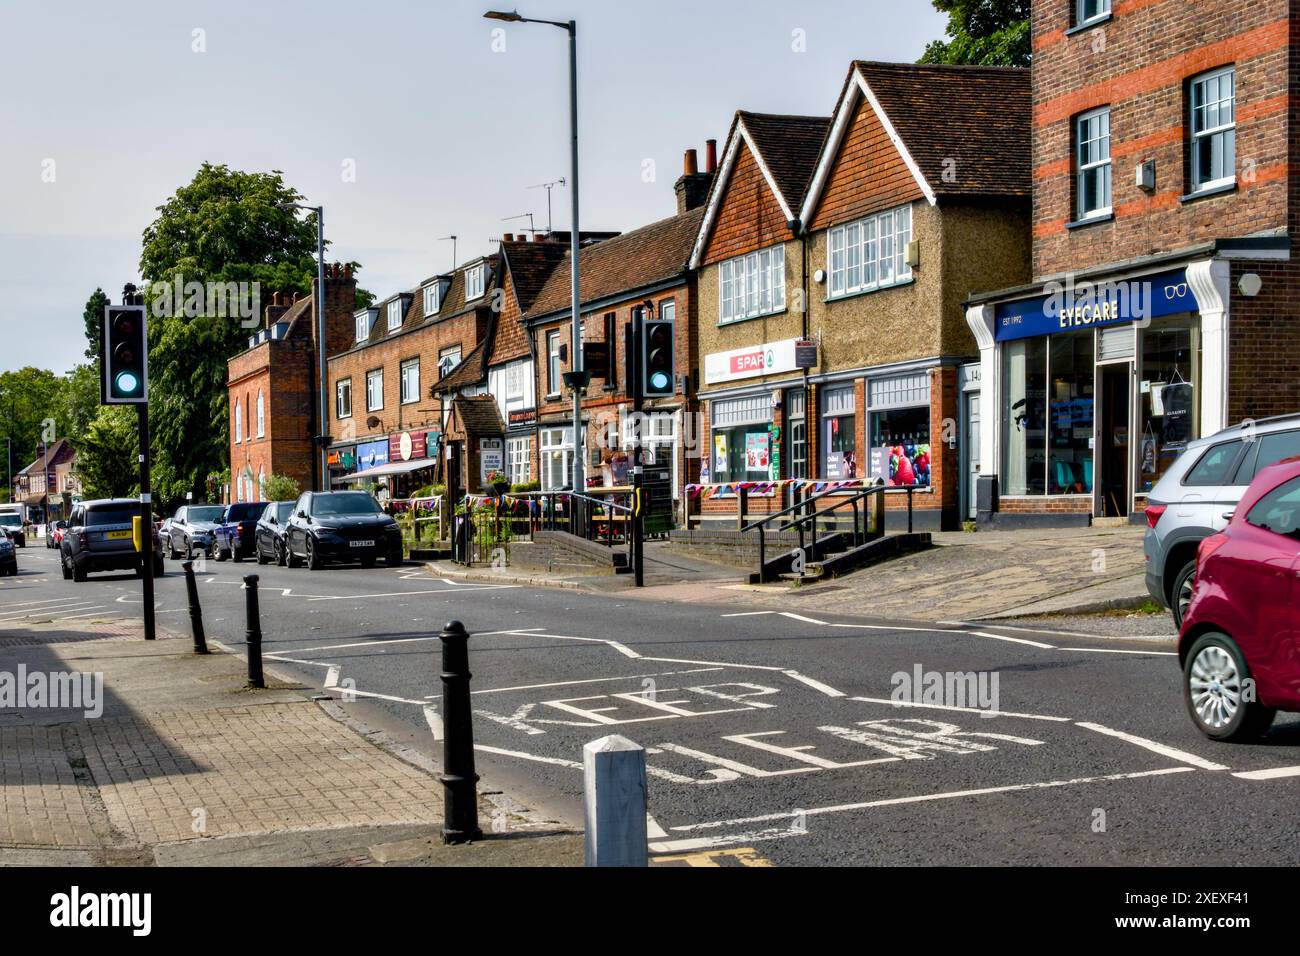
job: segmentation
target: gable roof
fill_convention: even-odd
[[[684,271],[703,215],[703,207],[698,207],[685,213],[664,219],[581,249],[579,262],[580,306],[674,277]],[[567,314],[571,309],[571,271],[569,258],[565,257],[551,275],[526,314],[531,318],[562,311]]]
[[[820,117],[754,113],[741,110],[735,114],[719,169],[711,188],[689,261],[691,268],[697,267],[717,217],[742,145],[750,151],[787,221],[796,219],[831,123],[830,117]]]
[[[432,395],[477,385],[487,379],[487,359],[490,352],[493,330],[491,326],[488,332],[462,360],[459,364],[447,374],[434,383],[430,390]]]
[[[864,99],[870,105],[931,205],[941,197],[1029,197],[1031,189],[1031,101],[1030,70],[1022,68],[937,65],[856,61],[851,65],[822,151],[799,213],[803,223],[811,220],[858,105]]]
[[[501,243],[501,255],[511,276],[517,305],[521,313],[526,313],[560,264],[567,262],[568,244],[557,240],[515,241]]]
[[[495,399],[491,394],[471,397],[459,396],[453,400],[452,406],[466,434],[504,434],[505,428]]]

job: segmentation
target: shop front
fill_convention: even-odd
[[[968,320],[981,343],[979,402],[986,415],[981,425],[976,510],[980,521],[1009,526],[1020,524],[1088,524],[1095,518],[1125,518],[1145,508],[1145,496],[1192,439],[1222,427],[1224,341],[1222,316],[1212,316],[1208,348],[1207,325],[1198,296],[1209,262],[1160,271],[1094,279],[1068,286],[1050,284],[1038,295],[987,302],[969,307]]]

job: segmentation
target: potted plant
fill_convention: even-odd
[[[486,483],[492,490],[497,497],[501,497],[509,489],[510,483],[509,477],[503,472],[496,469],[491,469],[486,476]]]

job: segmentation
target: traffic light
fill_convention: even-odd
[[[147,358],[148,344],[144,305],[107,305],[105,311],[100,357],[102,375],[101,386],[101,404],[146,404],[148,400],[148,381]]]
[[[674,345],[674,322],[670,320],[647,320],[643,323],[641,339],[641,396],[648,398],[671,397],[675,390]]]

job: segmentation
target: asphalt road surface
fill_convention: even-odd
[[[837,615],[832,602],[785,612],[443,580],[418,567],[308,571],[209,561],[199,579],[208,635],[242,652],[245,623],[242,575],[259,572],[266,664],[345,700],[362,720],[438,756],[440,626],[452,618],[470,629],[477,761],[485,782],[567,823],[581,823],[582,744],[616,732],[648,748],[652,849],[667,854],[750,847],[773,864],[1151,864],[1283,865],[1300,863],[1300,716],[1281,714],[1269,736],[1256,745],[1218,744],[1196,733],[1184,710],[1172,646],[996,626],[898,623]],[[0,581],[0,621],[49,620],[68,623],[139,616],[140,582],[130,575],[96,575],[83,585],[61,580],[54,553],[36,546],[20,552],[22,575]],[[189,633],[180,564],[171,561],[157,591],[158,622],[175,632]],[[956,673],[972,674],[969,697],[926,696],[923,688]],[[904,676],[920,686],[900,705]]]

